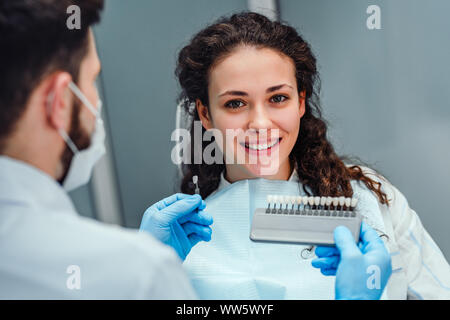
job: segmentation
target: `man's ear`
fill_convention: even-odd
[[[66,72],[57,72],[48,78],[48,82],[45,87],[44,94],[46,96],[45,101],[45,106],[49,125],[57,129],[62,129],[67,131],[70,124],[72,109],[72,100],[73,98],[68,87],[69,83],[73,80],[70,74]]]
[[[196,108],[203,126],[206,130],[212,129],[214,127],[213,126],[209,112],[208,108],[205,106],[203,104],[199,99],[196,99]]]
[[[305,111],[306,92],[305,90],[304,90],[300,92],[299,93],[299,99],[300,117],[302,117],[304,115]]]

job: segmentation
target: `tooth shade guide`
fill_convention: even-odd
[[[265,208],[266,213],[315,216],[351,217],[356,217],[354,210],[357,202],[356,198],[345,197],[305,196],[268,195],[266,198],[268,203],[266,210]]]
[[[336,225],[343,225],[349,228],[356,242],[359,240],[359,233],[361,226],[361,216],[357,210],[353,212],[347,209],[347,205],[349,200],[345,198],[344,205],[331,206],[334,198],[329,203],[331,207],[326,207],[328,197],[325,197],[325,204],[321,196],[319,205],[313,204],[317,209],[312,209],[308,200],[303,205],[303,196],[297,196],[293,199],[291,195],[286,199],[284,195],[279,197],[280,199],[280,214],[265,214],[265,209],[261,208],[256,208],[251,224],[250,235],[250,239],[254,241],[296,243],[303,244],[334,245],[334,240],[333,231]],[[284,210],[283,203],[289,203],[291,208],[296,203],[295,210]],[[275,201],[271,204],[271,208],[278,206]]]

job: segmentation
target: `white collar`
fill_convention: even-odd
[[[0,200],[12,201],[27,205],[34,207],[38,206],[47,209],[42,212],[56,211],[76,213],[75,209],[71,200],[60,184],[47,174],[33,166],[24,162],[5,156],[0,156]]]

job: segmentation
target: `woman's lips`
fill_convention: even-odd
[[[263,153],[270,155],[273,150],[278,147],[281,142],[282,138],[279,138],[274,141],[269,143],[247,143],[241,142],[240,144],[245,150],[248,153],[257,155]]]

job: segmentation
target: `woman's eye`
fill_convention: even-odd
[[[289,98],[283,95],[276,95],[274,96],[270,99],[270,101],[275,103],[279,103],[283,102]]]
[[[241,107],[243,106],[243,102],[238,100],[233,100],[228,102],[224,105],[228,108],[236,109]]]

